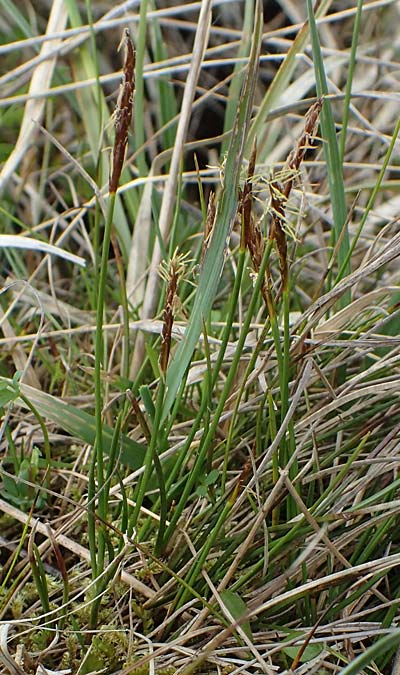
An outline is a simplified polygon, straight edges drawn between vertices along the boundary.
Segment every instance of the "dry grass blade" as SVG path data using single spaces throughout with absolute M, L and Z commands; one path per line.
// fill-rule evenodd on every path
M 10 675 L 26 675 L 26 673 L 17 662 L 11 655 L 8 649 L 7 642 L 8 634 L 10 626 L 9 623 L 5 623 L 0 626 L 0 659 L 6 669 Z
M 31 363 L 35 347 L 40 335 L 41 331 L 40 328 L 33 341 L 33 345 L 29 356 L 26 355 L 23 345 L 19 344 L 15 344 L 12 351 L 12 357 L 16 370 L 21 372 L 23 381 L 36 389 L 41 389 L 41 385 L 38 377 Z M 14 329 L 8 317 L 13 306 L 12 304 L 8 309 L 6 314 L 0 307 L 0 328 L 4 335 L 5 343 L 9 346 L 16 337 Z M 0 294 L 10 289 L 13 285 L 12 284 L 1 289 Z M 40 307 L 43 318 L 44 312 L 43 305 Z
M 164 242 L 168 239 L 169 230 L 171 225 L 175 202 L 176 190 L 178 184 L 180 165 L 190 120 L 192 104 L 194 99 L 202 62 L 208 39 L 211 17 L 211 0 L 202 0 L 189 74 L 186 81 L 184 93 L 168 178 L 166 183 L 160 213 L 159 230 Z M 161 260 L 161 246 L 156 238 L 153 252 L 142 312 L 141 313 L 142 318 L 147 319 L 152 317 L 157 303 L 158 294 L 157 290 L 158 280 L 157 270 Z M 144 342 L 143 337 L 139 335 L 135 347 L 131 368 L 131 377 L 133 378 L 142 362 L 144 351 Z
M 40 121 L 44 112 L 45 101 L 41 98 L 37 99 L 36 95 L 49 87 L 55 67 L 56 56 L 47 59 L 47 54 L 53 51 L 62 40 L 58 39 L 51 42 L 43 42 L 41 49 L 41 56 L 44 60 L 34 69 L 29 90 L 29 97 L 25 106 L 24 114 L 19 133 L 18 139 L 13 150 L 0 171 L 0 194 L 12 175 L 16 170 L 28 149 L 32 145 L 37 129 L 36 123 Z M 52 4 L 50 15 L 46 30 L 48 34 L 61 32 L 65 27 L 68 15 L 64 0 L 56 0 Z
M 29 523 L 30 528 L 34 528 L 47 539 L 49 535 L 48 529 L 50 525 L 31 518 L 31 516 L 24 513 L 20 510 L 14 507 L 2 499 L 0 499 L 0 510 L 9 516 L 24 524 Z M 86 562 L 90 562 L 90 551 L 86 548 L 79 544 L 71 538 L 58 531 L 52 530 L 52 536 L 55 544 L 61 546 L 66 550 L 71 552 Z M 155 593 L 152 589 L 128 573 L 121 571 L 121 579 L 140 594 L 149 599 L 154 597 Z
M 303 319 L 312 316 L 304 329 L 300 338 L 300 345 L 307 336 L 311 327 L 315 326 L 328 309 L 349 289 L 354 288 L 364 278 L 372 274 L 400 255 L 400 235 L 396 235 L 391 241 L 375 258 L 370 261 L 365 263 L 362 267 L 356 270 L 340 281 L 332 290 L 318 298 L 303 314 Z
M 73 254 L 58 246 L 29 237 L 3 234 L 0 234 L 0 248 L 15 248 L 19 249 L 37 251 L 56 256 L 82 267 L 85 267 L 86 263 L 85 259 L 80 256 Z
M 237 212 L 237 193 L 244 150 L 253 105 L 261 44 L 262 7 L 258 1 L 256 7 L 252 48 L 249 64 L 242 90 L 235 125 L 232 133 L 225 170 L 224 187 L 218 204 L 211 242 L 206 254 L 197 289 L 193 309 L 185 339 L 179 346 L 167 372 L 167 393 L 164 403 L 163 418 L 168 414 L 187 367 L 191 359 L 203 327 L 203 322 L 209 315 L 217 290 L 224 263 L 228 240 Z

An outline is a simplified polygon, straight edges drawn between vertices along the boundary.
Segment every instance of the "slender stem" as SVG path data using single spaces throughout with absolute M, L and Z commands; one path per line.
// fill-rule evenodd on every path
M 237 394 L 231 418 L 225 446 L 225 451 L 222 480 L 224 480 L 227 470 L 229 456 L 235 430 L 237 417 L 240 404 L 249 376 L 254 370 L 257 359 L 262 348 L 270 326 L 270 319 L 268 315 L 261 333 L 258 339 L 257 344 L 251 355 L 251 357 L 244 373 L 240 387 Z M 222 493 L 224 490 L 224 482 L 222 485 Z
M 213 440 L 223 410 L 237 372 L 238 365 L 249 329 L 252 317 L 260 296 L 261 287 L 264 282 L 265 271 L 269 258 L 272 242 L 268 242 L 264 252 L 263 259 L 258 272 L 257 279 L 253 292 L 249 307 L 242 329 L 237 345 L 236 352 L 226 378 L 225 384 L 221 393 L 218 404 L 208 431 L 200 446 L 194 466 L 191 471 L 173 515 L 169 526 L 166 531 L 165 540 L 168 541 L 174 530 L 185 505 L 193 485 L 197 478 L 209 445 Z
M 123 335 L 123 344 L 121 372 L 121 376 L 127 381 L 129 377 L 130 357 L 130 342 L 129 319 L 129 310 L 126 285 L 125 280 L 125 273 L 124 264 L 116 235 L 112 232 L 111 236 L 118 273 L 120 290 L 120 300 L 122 311 Z
M 146 490 L 148 482 L 152 472 L 154 455 L 157 451 L 157 443 L 159 439 L 159 433 L 165 389 L 165 381 L 162 375 L 160 378 L 155 407 L 155 417 L 152 432 L 151 440 L 146 453 L 144 467 L 144 472 L 141 476 L 138 483 L 135 495 L 135 506 L 130 521 L 129 533 L 131 534 L 136 527 Z
M 204 389 L 200 406 L 185 443 L 166 480 L 166 491 L 170 488 L 174 481 L 187 457 L 190 447 L 205 415 L 210 398 L 209 393 L 215 386 L 225 353 L 229 338 L 230 333 L 237 307 L 237 302 L 241 285 L 245 259 L 244 250 L 243 257 L 239 256 L 237 272 L 228 315 L 221 340 L 221 345 L 212 375 L 210 376 L 211 381 L 208 387 Z M 169 533 L 170 529 L 168 528 L 163 544 L 164 548 L 168 541 Z M 171 423 L 166 428 L 166 433 L 169 434 Z M 155 509 L 158 505 L 158 502 L 156 502 Z M 175 413 L 172 413 L 173 418 Z
M 24 394 L 23 394 L 21 390 L 19 392 L 19 396 L 24 402 L 31 411 L 36 418 L 40 426 L 43 436 L 44 441 L 45 457 L 46 467 L 49 473 L 51 466 L 51 454 L 50 443 L 47 429 L 44 421 L 38 410 Z M 49 481 L 49 474 L 46 477 L 46 485 Z
M 281 407 L 282 409 L 281 416 L 282 421 L 285 417 L 289 407 L 289 392 L 290 370 L 290 323 L 289 319 L 290 299 L 290 282 L 288 277 L 287 287 L 283 289 L 283 366 L 281 378 Z M 287 438 L 285 439 L 286 449 L 286 460 L 285 465 L 290 460 L 295 448 L 294 424 L 293 419 L 289 421 Z M 287 514 L 289 520 L 297 514 L 298 510 L 294 500 L 288 496 L 287 507 Z M 294 479 L 298 473 L 298 465 L 296 459 L 290 467 L 289 476 Z
M 135 140 L 136 152 L 143 146 L 145 138 L 144 121 L 144 78 L 143 73 L 147 31 L 148 30 L 147 19 L 148 0 L 141 0 L 140 7 L 139 28 L 136 46 L 136 84 L 134 114 Z M 147 175 L 148 171 L 144 152 L 137 153 L 137 163 L 140 175 Z
M 205 542 L 201 551 L 191 567 L 188 576 L 186 580 L 189 587 L 192 587 L 201 576 L 200 572 L 204 564 L 208 554 L 214 544 L 219 533 L 233 507 L 234 501 L 230 496 L 219 516 L 214 528 Z M 171 611 L 174 611 L 182 606 L 190 596 L 190 592 L 187 587 L 183 587 L 177 596 Z
M 393 134 L 379 173 L 377 181 L 372 191 L 360 222 L 346 256 L 341 265 L 335 280 L 336 284 L 344 277 L 348 269 L 348 266 L 363 228 L 375 201 L 377 195 L 379 191 L 391 156 L 395 146 L 400 129 L 400 116 L 396 124 Z
M 105 294 L 111 233 L 116 194 L 110 193 L 106 220 L 103 241 L 97 290 L 98 296 L 96 319 L 94 383 L 95 397 L 95 415 L 96 435 L 89 475 L 88 496 L 92 504 L 88 512 L 89 544 L 91 556 L 92 574 L 96 577 L 104 569 L 105 540 L 102 526 L 96 539 L 95 512 L 95 506 L 96 482 L 98 494 L 98 512 L 103 521 L 107 518 L 107 495 L 104 489 L 103 424 L 102 414 L 103 406 L 103 397 L 101 376 L 104 357 L 103 348 L 103 321 Z M 95 608 L 92 613 L 94 618 L 96 614 Z
M 339 152 L 342 165 L 344 157 L 350 106 L 352 86 L 356 63 L 357 49 L 362 17 L 363 0 L 358 0 L 357 5 L 357 11 L 354 23 L 350 57 L 346 84 L 345 97 L 343 109 L 342 128 L 340 138 Z

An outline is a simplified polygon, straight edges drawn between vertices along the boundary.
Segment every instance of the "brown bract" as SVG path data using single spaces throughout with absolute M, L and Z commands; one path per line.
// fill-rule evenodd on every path
M 254 176 L 257 148 L 255 139 L 249 161 L 247 178 L 242 191 L 240 194 L 239 211 L 242 215 L 242 233 L 243 245 L 248 248 L 254 270 L 258 272 L 261 263 L 264 250 L 264 245 L 261 231 L 258 224 L 255 220 L 252 212 L 253 202 L 253 191 L 252 184 Z
M 112 167 L 109 182 L 109 192 L 114 194 L 117 190 L 119 181 L 125 157 L 129 127 L 131 122 L 133 105 L 133 100 L 135 85 L 134 68 L 135 70 L 135 54 L 130 37 L 129 29 L 125 29 L 123 38 L 123 42 L 125 46 L 125 57 L 123 69 L 123 77 L 115 113 L 115 136 L 112 160 Z
M 254 247 L 254 234 L 255 226 L 252 213 L 253 199 L 252 181 L 254 176 L 255 165 L 256 161 L 257 147 L 256 138 L 254 141 L 249 161 L 247 178 L 243 190 L 241 197 L 241 206 L 240 206 L 243 217 L 243 222 L 244 244 L 248 247 L 251 252 Z

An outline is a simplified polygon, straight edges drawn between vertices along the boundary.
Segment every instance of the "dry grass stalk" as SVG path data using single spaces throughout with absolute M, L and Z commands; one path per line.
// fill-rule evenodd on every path
M 192 113 L 192 109 L 205 51 L 207 46 L 211 21 L 211 0 L 202 0 L 192 52 L 190 67 L 185 86 L 168 177 L 166 182 L 160 211 L 159 228 L 163 240 L 167 242 L 173 217 L 179 175 L 187 134 Z M 158 298 L 157 284 L 158 286 L 157 271 L 162 258 L 162 251 L 157 238 L 154 246 L 148 280 L 144 297 L 141 318 L 146 319 L 153 317 Z M 139 333 L 132 360 L 130 376 L 134 377 L 142 363 L 145 349 L 144 337 Z
M 49 5 L 51 9 L 45 33 L 53 38 L 48 41 L 43 41 L 41 46 L 37 64 L 33 71 L 26 99 L 26 103 L 18 137 L 11 153 L 1 168 L 0 175 L 0 191 L 4 188 L 12 175 L 16 173 L 18 167 L 26 156 L 29 149 L 35 141 L 38 129 L 37 123 L 42 119 L 45 108 L 45 99 L 40 97 L 41 93 L 49 89 L 52 79 L 62 41 L 61 37 L 55 38 L 54 35 L 61 35 L 68 21 L 68 13 L 67 8 L 63 0 L 57 0 Z M 12 73 L 6 73 L 11 78 Z
M 228 472 L 228 499 L 235 499 L 221 535 L 210 549 L 202 569 L 203 576 L 195 580 L 194 588 L 201 593 L 207 605 L 194 598 L 174 614 L 167 614 L 179 586 L 177 577 L 186 578 L 189 566 L 193 564 L 193 551 L 201 551 L 203 532 L 212 523 L 207 514 L 219 514 L 208 498 L 201 498 L 193 491 L 181 516 L 178 543 L 172 539 L 174 555 L 168 557 L 172 575 L 144 549 L 139 548 L 133 540 L 121 564 L 121 577 L 117 575 L 101 602 L 106 620 L 103 632 L 107 641 L 110 627 L 118 626 L 123 654 L 117 664 L 102 663 L 107 672 L 135 672 L 146 663 L 149 671 L 189 673 L 199 669 L 198 656 L 203 663 L 202 670 L 228 672 L 233 670 L 248 675 L 269 672 L 262 662 L 270 663 L 276 673 L 285 669 L 302 672 L 340 671 L 340 663 L 353 658 L 382 633 L 396 628 L 397 615 L 391 613 L 396 607 L 396 595 L 392 588 L 398 557 L 386 567 L 382 567 L 396 542 L 396 519 L 398 515 L 398 504 L 395 499 L 398 447 L 396 443 L 400 424 L 395 391 L 400 367 L 398 331 L 395 321 L 398 316 L 397 294 L 398 286 L 398 267 L 395 260 L 400 251 L 400 242 L 394 222 L 381 227 L 380 220 L 397 215 L 396 168 L 394 163 L 384 185 L 377 196 L 376 208 L 366 224 L 352 262 L 353 271 L 323 296 L 323 283 L 329 270 L 330 233 L 312 213 L 307 231 L 307 247 L 298 247 L 293 261 L 295 273 L 290 281 L 290 308 L 306 308 L 293 315 L 294 325 L 290 324 L 290 358 L 292 363 L 302 349 L 311 351 L 313 357 L 300 360 L 297 373 L 303 364 L 304 384 L 296 390 L 296 380 L 289 385 L 294 404 L 274 438 L 265 430 L 268 411 L 262 408 L 262 398 L 269 386 L 279 396 L 272 331 L 266 335 L 254 370 L 245 383 L 245 395 L 238 408 L 239 425 L 235 426 L 233 437 L 233 452 L 229 455 Z M 33 275 L 29 281 L 46 309 L 46 332 L 35 315 L 34 296 L 20 297 L 16 311 L 3 308 L 7 317 L 13 311 L 12 322 L 13 334 L 0 340 L 3 345 L 5 367 L 10 367 L 14 353 L 8 353 L 12 346 L 31 344 L 35 370 L 45 392 L 51 383 L 52 395 L 32 390 L 22 384 L 21 391 L 35 404 L 51 407 L 56 398 L 64 398 L 76 408 L 92 406 L 92 368 L 86 366 L 94 328 L 91 303 L 81 297 L 82 281 L 77 275 L 71 275 L 67 290 L 64 265 L 59 271 L 53 264 L 55 278 L 50 280 L 51 294 L 45 276 Z M 96 650 L 96 640 L 87 632 L 87 611 L 84 604 L 91 553 L 78 542 L 85 542 L 87 505 L 82 496 L 87 484 L 87 460 L 90 452 L 78 433 L 73 436 L 59 433 L 58 421 L 49 431 L 53 458 L 57 461 L 51 474 L 51 489 L 40 488 L 40 494 L 48 494 L 50 498 L 43 509 L 36 508 L 38 548 L 43 564 L 47 565 L 53 538 L 42 518 L 49 518 L 55 530 L 54 538 L 61 550 L 69 576 L 70 598 L 66 608 L 65 630 L 59 630 L 59 645 L 51 651 L 37 651 L 38 659 L 47 671 L 60 672 L 69 666 L 73 673 L 85 666 L 89 671 L 89 662 L 85 655 Z M 356 194 L 357 211 L 365 205 L 364 191 L 376 183 L 376 173 L 380 168 L 378 161 L 388 142 L 388 134 L 396 123 L 398 110 L 391 94 L 382 84 L 381 72 L 385 68 L 386 81 L 392 81 L 396 71 L 396 61 L 387 50 L 388 40 L 383 40 L 383 51 L 376 50 L 372 56 L 363 51 L 368 43 L 362 45 L 357 61 L 353 91 L 362 92 L 360 97 L 352 96 L 350 104 L 351 122 L 347 129 L 345 164 L 346 195 Z M 61 168 L 55 156 L 49 167 L 33 165 L 33 169 L 39 169 L 43 180 L 43 197 L 34 194 L 35 172 L 23 182 L 14 172 L 13 181 L 9 181 L 10 197 L 14 199 L 17 216 L 25 215 L 31 227 L 33 222 L 42 236 L 55 223 L 52 237 L 62 225 L 59 244 L 79 225 L 74 245 L 88 259 L 94 259 L 86 211 L 94 205 L 87 198 L 90 188 L 70 199 L 67 190 L 62 192 L 59 199 L 48 198 L 51 187 L 59 188 L 59 168 L 73 189 L 77 184 L 76 175 L 89 176 L 95 169 L 88 162 L 89 155 L 84 155 L 82 167 L 68 155 L 52 141 L 63 161 Z M 277 203 L 281 211 L 282 226 L 288 234 L 292 189 L 298 185 L 297 173 L 302 162 L 314 153 L 304 152 L 312 143 L 319 112 L 317 106 L 310 111 L 293 137 L 299 141 L 294 143 L 279 122 L 285 112 L 298 113 L 305 102 L 301 96 L 311 94 L 312 75 L 305 67 L 294 80 L 287 97 L 288 105 L 278 107 L 275 85 L 268 90 L 267 106 L 261 105 L 256 121 L 263 120 L 258 135 L 257 164 L 262 165 L 269 159 L 284 163 L 284 171 L 274 176 Z M 15 574 L 6 590 L 10 595 L 3 598 L 2 607 L 3 624 L 0 634 L 0 659 L 3 669 L 23 675 L 32 670 L 31 662 L 19 660 L 20 654 L 12 647 L 17 644 L 29 653 L 37 644 L 37 636 L 42 633 L 39 622 L 50 621 L 50 616 L 40 616 L 40 605 L 30 586 L 26 552 L 22 548 L 17 562 L 14 545 L 23 530 L 17 523 L 23 523 L 28 534 L 33 525 L 32 513 L 26 513 L 26 503 L 20 510 L 0 500 L 0 510 L 15 521 L 12 528 L 6 520 L 2 533 L 4 551 L 10 550 L 9 564 L 15 560 Z M 334 79 L 339 95 L 348 71 L 348 37 L 353 25 L 355 6 L 349 10 L 349 3 L 339 2 L 320 29 L 330 31 L 332 54 L 326 52 L 328 73 L 332 73 L 331 60 L 334 67 Z M 254 649 L 250 651 L 246 642 L 227 632 L 211 609 L 225 612 L 224 605 L 233 585 L 249 609 Z M 125 202 L 142 181 L 148 181 L 135 227 L 136 235 L 142 234 L 151 222 L 151 198 L 156 183 L 161 183 L 163 162 L 170 159 L 172 148 L 166 149 L 160 139 L 160 155 L 153 160 L 151 173 L 123 186 Z M 133 505 L 129 495 L 145 467 L 130 472 L 130 468 L 121 461 L 121 471 L 126 473 L 119 485 L 119 478 L 113 474 L 110 486 L 110 523 L 102 523 L 110 530 L 110 542 L 122 541 L 122 533 L 113 528 L 111 522 L 119 523 L 120 504 L 126 499 L 130 509 Z M 30 448 L 35 444 L 41 446 L 42 434 L 31 414 L 24 416 L 22 402 L 16 401 L 10 413 L 9 422 L 12 438 L 28 459 Z M 253 247 L 250 265 L 257 276 L 257 255 L 271 245 L 259 232 L 257 217 L 250 221 L 252 201 L 256 197 L 253 177 L 242 189 L 239 203 L 243 203 L 244 220 L 248 225 L 249 244 L 242 242 L 242 249 Z M 190 433 L 194 418 L 190 413 L 190 405 L 179 409 L 177 419 L 168 436 L 168 449 L 160 448 L 162 461 L 165 467 L 173 466 Z M 276 482 L 271 469 L 271 460 L 288 428 L 289 420 L 293 420 L 295 439 L 295 455 L 300 472 L 289 481 L 286 466 Z M 148 261 L 148 240 L 135 245 L 135 259 L 130 258 L 136 275 L 131 286 L 138 294 L 132 296 L 132 307 L 141 306 L 144 299 L 144 286 L 139 287 Z M 299 494 L 306 508 L 299 509 L 301 516 L 284 527 L 267 530 L 277 505 L 290 499 L 299 505 Z M 131 401 L 132 410 L 136 410 L 136 420 L 125 419 L 121 427 L 142 443 L 151 437 L 146 421 L 140 421 L 141 407 L 136 399 Z M 307 203 L 322 214 L 329 206 L 326 182 L 321 182 L 317 189 L 311 183 L 307 191 Z M 192 362 L 185 396 L 196 395 L 194 384 L 202 381 L 210 365 L 203 360 Z M 51 95 L 62 110 L 73 94 L 71 87 L 91 86 L 90 79 L 85 83 L 78 80 L 54 89 Z M 216 383 L 215 393 L 221 392 L 238 345 L 232 337 L 227 346 L 223 367 Z M 299 34 L 283 11 L 276 38 L 287 35 L 293 54 L 302 38 L 290 37 Z M 63 607 L 62 593 L 64 580 L 48 571 L 50 598 L 55 609 Z M 217 469 L 221 466 L 223 449 L 219 433 L 221 426 L 233 418 L 233 411 L 226 406 L 218 424 L 213 465 Z M 227 45 L 223 34 L 219 37 L 223 22 L 211 25 L 212 47 L 210 58 L 226 52 Z M 113 399 L 110 415 L 119 408 L 120 386 L 115 370 L 104 376 Z M 131 331 L 145 331 L 149 334 L 161 335 L 163 321 L 130 321 Z M 145 114 L 154 122 L 159 93 L 157 86 L 147 86 Z M 276 118 L 276 143 L 270 156 L 270 144 L 263 141 L 265 121 L 269 115 Z M 239 376 L 256 344 L 255 337 L 249 332 L 238 369 Z M 195 454 L 210 424 L 206 415 L 193 439 L 190 452 Z M 376 661 L 376 668 L 381 672 L 400 673 L 400 657 L 398 652 L 393 664 Z M 212 332 L 219 330 L 226 316 L 220 304 L 212 317 Z M 17 608 L 19 593 L 25 600 L 22 616 L 8 624 L 5 619 Z M 336 301 L 347 289 L 351 290 L 353 302 L 338 312 Z M 211 335 L 206 337 L 213 349 L 209 359 L 213 367 L 221 341 Z M 175 61 L 168 57 L 162 61 L 162 76 L 174 75 Z M 72 650 L 75 624 L 85 639 L 83 649 Z M 184 334 L 187 325 L 177 325 L 177 311 L 175 306 L 171 339 Z M 389 12 L 387 24 L 395 31 L 396 21 L 389 21 L 397 10 L 394 2 L 383 9 L 379 5 L 378 12 Z M 22 491 L 24 478 L 3 471 L 2 482 L 13 480 Z M 35 45 L 40 48 L 39 36 L 35 36 L 36 43 L 14 43 L 22 53 L 28 54 L 27 48 Z M 158 512 L 142 509 L 141 518 L 151 518 L 155 528 L 159 517 Z M 111 35 L 108 41 L 110 48 L 101 58 L 110 58 L 108 71 L 112 70 L 114 56 Z M 118 296 L 118 278 L 110 274 L 113 292 L 109 295 L 115 303 Z M 248 329 L 260 335 L 265 324 L 254 319 Z M 104 323 L 103 330 L 114 333 L 122 327 L 117 323 Z M 78 119 L 71 138 L 73 144 L 83 129 Z M 272 279 L 266 273 L 264 293 L 270 292 L 272 300 Z M 247 475 L 246 456 L 254 456 L 252 474 Z M 36 221 L 29 213 L 29 205 L 38 207 L 40 216 Z M 59 374 L 54 364 L 62 363 L 68 368 L 67 376 Z M 219 142 L 219 138 L 201 140 L 205 148 Z M 7 650 L 7 626 L 19 633 L 10 637 Z M 193 179 L 190 171 L 182 175 L 183 185 Z M 268 75 L 271 63 L 260 63 L 264 75 Z M 310 160 L 311 171 L 319 171 L 320 162 Z M 331 256 L 331 261 L 336 261 L 336 252 L 342 243 L 339 239 Z M 344 382 L 335 376 L 341 366 L 345 372 Z M 105 319 L 110 321 L 114 307 L 107 307 Z M 159 72 L 149 69 L 146 76 L 159 78 Z M 167 35 L 167 49 L 171 43 L 173 55 L 177 47 Z M 168 32 L 173 25 L 173 19 L 164 16 L 160 21 L 169 21 Z M 178 225 L 187 223 L 186 212 L 182 220 L 177 212 Z M 227 544 L 232 545 L 232 553 L 224 559 Z M 62 126 L 57 128 L 63 141 L 67 137 Z M 154 147 L 161 134 L 147 140 Z M 241 321 L 232 325 L 235 332 L 243 325 Z M 355 570 L 353 575 L 345 560 L 350 560 Z M 17 589 L 12 583 L 19 575 L 21 580 Z M 12 594 L 17 600 L 13 607 L 8 601 Z M 55 350 L 51 343 L 44 347 L 45 340 L 55 340 Z M 287 537 L 286 529 L 293 527 L 292 538 Z M 193 465 L 189 456 L 186 467 L 189 472 Z M 380 577 L 371 587 L 371 581 L 377 572 Z M 112 351 L 117 357 L 125 353 L 120 349 Z M 231 618 L 225 613 L 225 617 L 238 633 Z M 117 264 L 122 261 L 118 250 L 115 254 Z M 92 672 L 99 672 L 100 666 L 91 665 Z M 208 101 L 214 101 L 214 95 L 207 91 Z M 78 369 L 71 367 L 79 355 Z M 368 81 L 369 92 L 364 92 L 364 81 Z M 259 93 L 264 94 L 263 82 L 259 83 Z M 118 81 L 119 73 L 112 73 L 113 81 Z M 285 537 L 277 553 L 276 545 L 281 541 L 281 536 Z M 129 641 L 129 648 L 124 652 L 125 638 Z M 165 629 L 174 625 L 168 638 Z M 197 413 L 198 407 L 196 399 L 192 410 Z M 182 198 L 191 200 L 189 190 Z M 154 529 L 148 531 L 150 544 Z M 85 204 L 80 209 L 76 207 L 82 200 Z M 281 507 L 282 527 L 285 512 Z M 258 432 L 260 442 L 253 444 Z M 190 242 L 184 243 L 185 250 L 190 248 Z M 13 192 L 14 183 L 21 192 Z M 16 81 L 13 85 L 16 91 L 20 83 Z M 286 648 L 292 646 L 290 658 Z M 212 400 L 211 414 L 216 409 Z M 293 658 L 293 645 L 298 653 Z M 19 93 L 15 103 L 23 99 Z M 336 113 L 338 122 L 340 118 L 338 106 Z M 198 224 L 197 215 L 191 224 Z M 42 11 L 42 26 L 46 25 Z M 294 589 L 288 598 L 288 588 Z M 53 121 L 49 108 L 48 119 Z M 188 312 L 193 306 L 187 302 Z M 226 12 L 232 11 L 226 3 Z M 32 88 L 27 95 L 32 98 Z M 181 490 L 178 480 L 176 490 Z M 330 308 L 328 321 L 325 316 Z
M 130 37 L 129 29 L 125 29 L 122 41 L 125 46 L 125 56 L 123 70 L 123 80 L 121 86 L 115 113 L 115 137 L 112 160 L 112 167 L 109 182 L 109 194 L 116 193 L 125 157 L 128 138 L 128 133 L 132 115 L 135 84 L 134 69 L 135 71 L 135 55 Z

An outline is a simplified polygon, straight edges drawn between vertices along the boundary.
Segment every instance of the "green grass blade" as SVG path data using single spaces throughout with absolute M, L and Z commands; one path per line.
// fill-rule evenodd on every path
M 8 16 L 8 20 L 11 19 L 14 23 L 16 27 L 20 30 L 21 34 L 27 37 L 33 37 L 34 33 L 32 30 L 31 26 L 16 5 L 16 3 L 10 0 L 2 0 L 2 6 L 3 10 Z
M 140 5 L 140 13 L 139 28 L 136 45 L 135 90 L 134 121 L 136 151 L 143 146 L 145 140 L 144 117 L 145 104 L 144 103 L 144 79 L 143 75 L 145 51 L 146 51 L 147 19 L 148 0 L 141 0 Z M 144 153 L 140 152 L 137 156 L 137 163 L 140 175 L 147 175 L 147 165 Z
M 101 151 L 103 145 L 112 143 L 112 126 L 106 123 L 110 116 L 105 97 L 103 92 L 95 86 L 79 90 L 75 94 L 84 129 L 85 137 L 89 146 L 96 168 L 98 156 L 100 161 L 96 170 L 98 174 L 97 179 L 100 185 L 108 180 L 110 165 L 108 155 Z M 87 44 L 82 44 L 74 55 L 71 65 L 74 76 L 77 80 L 93 79 L 97 81 L 100 75 L 96 62 Z M 117 194 L 114 216 L 114 224 L 119 240 L 123 255 L 126 256 L 129 249 L 131 236 L 130 229 L 121 198 Z M 79 4 L 74 0 L 66 0 L 70 24 L 77 29 L 82 25 L 82 21 Z M 131 214 L 136 214 L 133 191 L 129 191 L 125 196 L 125 203 Z M 122 176 L 122 182 L 131 178 L 124 170 Z
M 378 193 L 382 187 L 382 183 L 399 134 L 400 130 L 400 117 L 397 121 L 390 143 L 384 158 L 382 164 L 377 180 L 373 188 L 369 199 L 362 216 L 356 232 L 353 237 L 351 245 L 345 258 L 339 270 L 335 281 L 338 282 L 343 278 L 350 263 L 351 258 L 363 229 L 371 210 L 373 207 Z
M 166 127 L 163 136 L 163 149 L 173 147 L 176 133 L 177 124 L 170 124 L 171 120 L 177 116 L 178 112 L 178 108 L 172 83 L 166 78 L 160 77 L 157 82 L 158 92 L 158 104 L 156 113 L 159 119 L 158 128 Z M 150 30 L 152 30 L 152 48 L 154 53 L 155 61 L 160 62 L 167 61 L 168 57 L 168 52 L 164 40 L 164 36 L 157 18 L 152 18 L 150 25 Z M 136 107 L 139 105 L 136 93 Z
M 212 241 L 206 255 L 187 331 L 183 340 L 179 346 L 167 372 L 167 394 L 164 402 L 163 419 L 167 416 L 173 402 L 202 330 L 203 320 L 207 318 L 217 291 L 223 267 L 226 244 L 237 209 L 237 192 L 244 149 L 244 145 L 246 140 L 251 116 L 261 42 L 262 18 L 262 9 L 258 1 L 255 21 L 254 36 L 248 71 L 230 144 L 226 163 L 224 189 L 218 207 Z
M 342 122 L 342 127 L 340 139 L 340 158 L 342 163 L 344 157 L 347 131 L 351 98 L 352 85 L 356 63 L 357 49 L 361 25 L 363 2 L 363 0 L 358 0 L 357 5 L 357 11 L 354 24 L 350 58 L 346 86 L 344 106 Z
M 27 385 L 20 384 L 21 391 L 24 395 L 37 409 L 41 415 L 56 424 L 65 431 L 91 445 L 95 443 L 96 428 L 95 419 L 92 415 L 69 404 L 58 398 Z M 121 434 L 121 453 L 120 460 L 134 470 L 141 468 L 145 455 L 146 447 Z M 104 451 L 109 453 L 112 447 L 113 429 L 103 424 L 103 441 Z M 0 377 L 0 384 L 12 384 L 12 379 Z M 22 406 L 27 407 L 23 401 Z
M 378 640 L 355 659 L 342 670 L 340 671 L 339 675 L 357 675 L 378 656 L 386 654 L 387 651 L 392 650 L 393 647 L 400 643 L 400 631 L 396 631 L 383 636 Z
M 236 111 L 236 102 L 239 100 L 242 83 L 242 73 L 243 65 L 240 60 L 241 59 L 248 56 L 251 49 L 251 33 L 254 20 L 254 2 L 246 2 L 244 11 L 243 32 L 243 36 L 237 53 L 238 61 L 235 65 L 233 78 L 230 84 L 224 119 L 224 133 L 229 132 L 233 128 Z M 221 148 L 221 155 L 223 158 L 228 149 L 229 136 L 223 142 Z
M 333 236 L 335 245 L 342 236 L 338 254 L 339 269 L 346 259 L 350 247 L 348 231 L 341 233 L 346 224 L 347 215 L 342 167 L 340 158 L 335 126 L 331 104 L 329 100 L 325 99 L 321 112 L 320 119 L 321 132 L 324 140 L 324 150 L 327 167 L 329 188 L 331 200 L 333 217 Z M 317 93 L 320 98 L 328 94 L 328 88 L 321 50 L 318 32 L 311 0 L 307 0 L 307 5 L 310 27 Z M 351 297 L 349 291 L 342 296 L 339 302 L 342 307 L 348 305 Z M 348 261 L 345 271 L 346 276 L 350 271 L 350 265 Z

